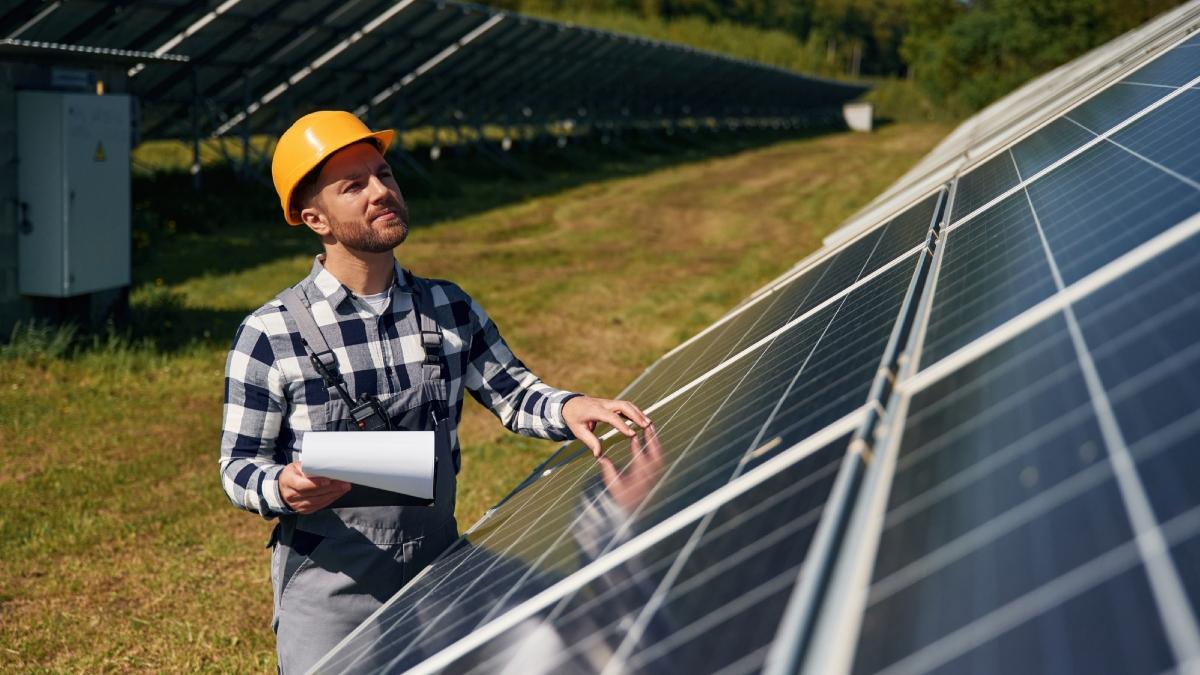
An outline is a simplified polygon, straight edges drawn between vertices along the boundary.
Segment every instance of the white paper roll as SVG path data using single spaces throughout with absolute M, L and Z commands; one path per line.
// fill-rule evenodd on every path
M 323 431 L 304 434 L 301 462 L 305 474 L 341 480 L 356 484 L 392 491 L 420 499 L 432 499 L 434 495 L 435 463 L 435 433 L 431 431 Z

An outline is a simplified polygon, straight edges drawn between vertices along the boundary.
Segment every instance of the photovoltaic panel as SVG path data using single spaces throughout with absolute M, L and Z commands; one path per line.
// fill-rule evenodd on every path
M 1200 537 L 1200 493 L 1190 475 L 1200 434 L 1200 327 L 1200 238 L 1194 237 L 1079 301 L 1073 309 L 1080 328 L 1080 344 L 1074 343 L 1066 316 L 1058 313 L 912 395 L 854 667 L 856 672 L 1083 672 L 1158 673 L 1174 666 L 1181 645 L 1195 634 L 1196 574 L 1186 567 Z M 1138 546 L 1134 531 L 1143 539 L 1160 535 L 1170 548 L 1169 561 Z M 1139 485 L 1153 510 L 1149 524 L 1135 517 L 1137 494 Z M 1163 604 L 1180 603 L 1185 621 L 1165 626 Z M 1090 392 L 1081 347 L 1094 365 L 1102 393 Z M 1187 590 L 1185 598 L 1164 592 L 1172 589 L 1172 571 Z M 1089 620 L 1088 613 L 1108 607 L 1107 621 Z M 1115 431 L 1107 436 L 1100 426 L 1109 422 Z
M 756 455 L 746 462 L 751 466 L 772 457 L 775 449 L 783 449 L 847 414 L 863 403 L 917 259 L 911 258 L 776 337 L 765 351 L 752 354 L 695 387 L 666 402 L 666 414 L 651 410 L 656 423 L 667 422 L 660 435 L 668 456 L 682 448 L 693 460 L 670 480 L 679 483 L 679 488 L 663 489 L 640 518 L 652 517 L 656 509 L 669 514 L 724 481 L 750 451 Z M 561 454 L 569 462 L 580 457 L 590 465 L 590 454 L 579 448 Z M 628 444 L 618 439 L 613 447 L 623 453 Z M 537 486 L 536 481 L 523 489 L 523 493 Z M 556 473 L 560 464 L 550 464 Z M 511 508 L 507 502 L 500 513 Z
M 1012 160 L 1007 153 L 1001 153 L 972 170 L 957 181 L 957 190 L 953 203 L 952 222 L 960 219 L 999 195 L 1019 182 L 1018 174 Z
M 1154 85 L 1135 84 L 1121 81 L 1068 113 L 1071 118 L 1098 133 L 1103 133 L 1170 93 L 1170 89 Z M 1059 156 L 1065 156 L 1066 152 Z
M 1117 83 L 1078 105 L 1064 116 L 1075 121 L 1092 131 L 1076 128 L 1067 119 L 1057 119 L 1014 146 L 1012 151 L 1022 176 L 1028 177 L 1100 134 L 1163 97 L 1173 88 L 1184 84 L 1200 74 L 1200 55 L 1189 48 L 1179 47 L 1164 53 Z M 956 221 L 1016 184 L 1017 179 L 1001 153 L 968 172 L 958 180 L 958 191 L 952 221 Z
M 1148 158 L 1194 181 L 1200 182 L 1200 135 L 1197 131 L 1197 122 L 1200 118 L 1200 89 L 1189 89 L 1151 113 L 1137 123 L 1118 132 L 1111 137 L 1112 141 Z M 1200 74 L 1199 66 L 1196 74 Z
M 1109 142 L 1101 142 L 1027 187 L 1029 197 L 1066 282 L 1070 284 L 1137 245 L 1200 210 L 1200 189 Z M 1156 120 L 1144 119 L 1130 126 L 1153 125 Z
M 931 227 L 935 211 L 944 195 L 944 191 L 937 191 L 904 211 L 886 224 L 880 239 L 863 272 L 868 274 L 879 268 L 884 264 L 902 255 L 923 242 Z
M 665 357 L 623 392 L 622 396 L 644 405 L 648 405 L 685 384 L 731 356 L 748 347 L 793 319 L 803 315 L 859 280 L 872 274 L 923 242 L 930 227 L 939 196 L 934 194 L 912 206 L 893 219 L 852 242 L 835 254 L 821 260 L 750 305 L 740 308 L 736 314 Z
M 171 0 L 152 3 L 114 3 L 101 0 L 74 0 L 70 3 L 22 3 L 0 14 L 0 35 L 28 40 L 117 49 L 166 50 L 189 59 L 187 64 L 144 62 L 129 69 L 128 88 L 141 99 L 142 138 L 219 137 L 238 134 L 278 134 L 301 114 L 317 109 L 349 109 L 379 126 L 406 129 L 435 124 L 470 130 L 484 123 L 542 126 L 571 119 L 580 129 L 596 123 L 629 130 L 641 124 L 689 119 L 738 120 L 743 126 L 817 119 L 866 90 L 862 86 L 803 76 L 783 70 L 678 45 L 537 19 L 468 4 L 430 0 L 382 0 L 283 2 L 276 0 L 229 0 L 218 4 Z
M 849 437 L 843 437 L 720 508 L 695 526 L 681 530 L 648 550 L 617 577 L 603 576 L 538 615 L 535 631 L 526 626 L 512 630 L 460 659 L 450 669 L 460 672 L 496 672 L 506 667 L 521 667 L 529 650 L 548 647 L 549 656 L 537 665 L 539 672 L 574 673 L 602 672 L 606 667 L 644 672 L 684 673 L 714 672 L 733 665 L 731 672 L 749 672 L 760 664 L 786 603 L 789 588 L 795 583 L 844 454 Z M 639 627 L 631 638 L 630 626 Z
M 1021 176 L 1029 177 L 1095 138 L 1095 135 L 1076 123 L 1063 117 L 1056 119 L 1035 133 L 1010 148 Z M 1137 101 L 1135 111 L 1142 108 L 1158 99 L 1164 92 L 1157 92 L 1158 95 Z M 1070 114 L 1070 115 L 1083 114 L 1086 104 Z M 1123 93 L 1124 89 L 1116 90 Z
M 1190 48 L 1185 46 L 1180 46 L 1166 52 L 1123 79 L 1124 82 L 1174 87 L 1183 86 L 1195 78 L 1200 67 L 1200 55 Z
M 963 226 L 951 231 L 946 237 L 945 250 L 921 359 L 922 366 L 931 364 L 1052 294 L 1055 288 L 1028 201 L 1022 191 L 1005 199 Z
M 799 307 L 806 304 L 814 288 L 834 259 L 830 257 L 785 284 L 749 307 L 695 338 L 661 360 L 623 392 L 622 396 L 645 406 L 653 404 L 735 354 L 735 347 L 751 330 L 765 336 L 797 316 Z
M 1197 172 L 1196 141 L 1184 132 L 1196 103 L 1194 92 L 1186 92 L 1122 130 L 1112 141 L 1103 141 L 947 233 L 942 270 L 935 291 L 927 337 L 921 359 L 923 368 L 1049 296 L 1054 288 L 1038 231 L 1039 224 L 1067 285 L 1074 282 L 1200 209 L 1200 185 L 1189 183 L 1183 171 Z M 1006 159 L 1015 166 L 1015 153 L 1003 152 L 991 161 Z M 1163 162 L 1171 162 L 1182 169 L 1176 176 Z M 1143 150 L 1136 150 L 1116 138 L 1128 138 Z M 1069 114 L 1063 121 L 1075 124 Z
M 1200 451 L 1200 345 L 1200 238 L 1194 237 L 1082 300 L 1075 306 L 1084 339 L 1089 344 L 1099 377 L 1106 386 L 1114 415 L 1132 455 L 1139 458 L 1138 468 L 1157 519 L 1168 522 L 1200 504 Z M 1200 607 L 1200 595 L 1192 595 L 1194 604 Z

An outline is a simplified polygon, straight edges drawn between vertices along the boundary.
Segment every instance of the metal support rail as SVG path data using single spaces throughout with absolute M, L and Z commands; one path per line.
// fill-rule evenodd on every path
M 792 594 L 766 657 L 763 671 L 769 675 L 783 675 L 797 672 L 813 636 L 818 610 L 826 596 L 832 571 L 858 497 L 866 469 L 873 457 L 877 429 L 889 404 L 899 370 L 905 361 L 922 297 L 929 279 L 942 221 L 948 213 L 948 190 L 942 189 L 918 261 L 866 402 L 867 411 L 862 423 L 852 436 L 844 463 L 840 469 L 808 554 L 795 583 Z

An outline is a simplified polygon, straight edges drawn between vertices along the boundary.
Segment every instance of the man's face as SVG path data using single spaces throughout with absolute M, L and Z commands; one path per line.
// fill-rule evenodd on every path
M 406 238 L 408 231 L 408 211 L 389 165 L 372 143 L 355 143 L 337 152 L 325 163 L 318 177 L 316 197 L 302 212 L 302 219 L 308 211 L 323 217 L 329 229 L 329 235 L 348 249 L 373 253 L 388 252 L 400 245 Z

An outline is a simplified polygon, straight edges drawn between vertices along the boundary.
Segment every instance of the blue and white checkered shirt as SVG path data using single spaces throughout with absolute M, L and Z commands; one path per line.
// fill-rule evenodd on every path
M 291 512 L 280 496 L 277 476 L 302 447 L 304 433 L 312 429 L 310 411 L 327 403 L 329 390 L 320 378 L 306 378 L 300 364 L 309 362 L 296 323 L 284 313 L 281 301 L 273 299 L 246 317 L 238 329 L 225 368 L 225 397 L 220 463 L 224 490 L 235 505 L 268 518 Z M 439 318 L 442 328 L 452 446 L 458 448 L 457 426 L 461 416 L 464 388 L 513 431 L 554 441 L 573 437 L 562 417 L 563 404 L 575 394 L 547 386 L 515 357 L 484 310 L 454 283 L 429 279 L 436 308 L 420 308 Z M 301 287 L 312 303 L 311 312 L 337 358 L 340 371 L 354 397 L 365 391 L 382 395 L 402 391 L 419 382 L 425 354 L 419 333 L 412 332 L 416 322 L 404 320 L 413 309 L 413 293 L 397 263 L 388 305 L 380 315 L 326 271 L 319 255 Z M 447 326 L 443 317 L 453 317 L 453 326 Z

